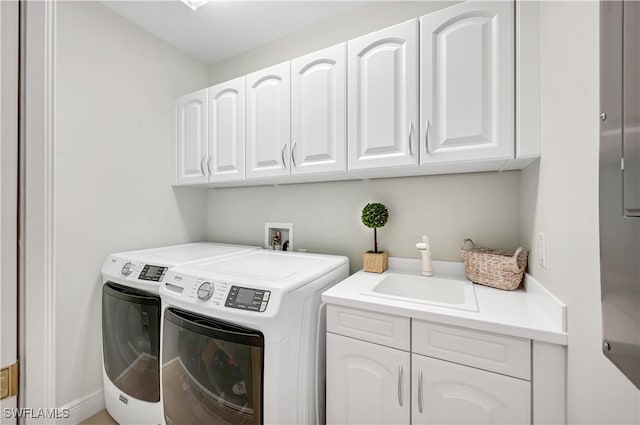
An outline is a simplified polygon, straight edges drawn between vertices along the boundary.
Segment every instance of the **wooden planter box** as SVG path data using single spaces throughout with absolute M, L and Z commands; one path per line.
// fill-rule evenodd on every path
M 363 265 L 364 271 L 369 272 L 378 273 L 382 273 L 387 270 L 388 266 L 388 252 L 384 251 L 380 253 L 375 253 L 371 251 L 363 253 Z

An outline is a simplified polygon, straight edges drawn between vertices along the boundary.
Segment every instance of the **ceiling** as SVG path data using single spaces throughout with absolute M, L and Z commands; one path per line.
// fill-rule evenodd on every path
M 366 4 L 366 2 L 336 1 L 211 1 L 194 12 L 179 0 L 151 1 L 131 1 L 111 0 L 100 3 L 173 46 L 205 64 L 214 64 L 283 37 L 340 14 Z

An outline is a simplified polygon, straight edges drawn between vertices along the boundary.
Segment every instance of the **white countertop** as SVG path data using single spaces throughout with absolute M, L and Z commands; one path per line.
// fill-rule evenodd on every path
M 366 294 L 385 277 L 385 274 L 368 273 L 361 270 L 322 294 L 322 299 L 324 303 L 407 317 L 530 339 L 554 344 L 567 345 L 566 318 L 566 306 L 529 275 L 525 275 L 525 288 L 512 291 L 505 291 L 475 284 L 474 288 L 479 312 L 468 311 L 400 300 L 372 297 Z M 415 259 L 390 258 L 388 272 L 420 275 L 421 260 Z M 458 263 L 433 261 L 433 270 L 435 275 L 464 277 L 464 264 Z

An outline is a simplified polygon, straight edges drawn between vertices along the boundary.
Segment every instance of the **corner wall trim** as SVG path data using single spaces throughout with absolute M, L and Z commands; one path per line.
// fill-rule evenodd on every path
M 56 407 L 56 281 L 55 237 L 54 230 L 55 219 L 54 184 L 55 172 L 54 109 L 56 17 L 56 0 L 38 2 L 26 1 L 21 3 L 21 76 L 20 163 L 21 205 L 20 228 L 21 239 L 20 246 L 20 357 L 21 367 L 19 407 L 52 408 Z M 26 424 L 37 423 L 35 419 L 25 419 Z

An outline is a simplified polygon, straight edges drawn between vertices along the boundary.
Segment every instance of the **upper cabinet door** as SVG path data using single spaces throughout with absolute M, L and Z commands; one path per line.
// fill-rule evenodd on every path
M 177 107 L 175 144 L 176 162 L 176 183 L 179 185 L 205 183 L 209 180 L 206 167 L 207 151 L 207 88 L 199 91 L 178 98 Z
M 246 178 L 289 176 L 290 170 L 290 62 L 286 62 L 253 73 L 246 76 L 247 109 L 246 114 L 247 145 L 246 160 Z
M 331 172 L 346 172 L 346 42 L 296 59 L 291 62 L 292 76 L 292 175 Z
M 421 164 L 492 159 L 510 159 L 514 157 L 514 2 L 481 2 L 471 1 L 450 7 L 425 16 L 421 18 L 421 144 Z
M 448 362 L 414 354 L 412 358 L 412 413 L 411 423 L 415 425 L 428 424 L 524 424 L 531 424 L 531 382 Z
M 417 61 L 417 20 L 412 20 L 359 38 L 348 42 L 348 113 L 349 127 L 348 134 L 349 170 L 418 165 L 418 152 L 417 148 L 418 132 L 417 94 L 418 90 L 417 79 L 418 68 Z
M 210 170 L 210 182 L 240 181 L 244 179 L 245 147 L 245 77 L 240 77 L 228 82 L 222 83 L 209 88 L 208 95 L 209 129 L 209 155 L 207 161 L 208 170 Z

